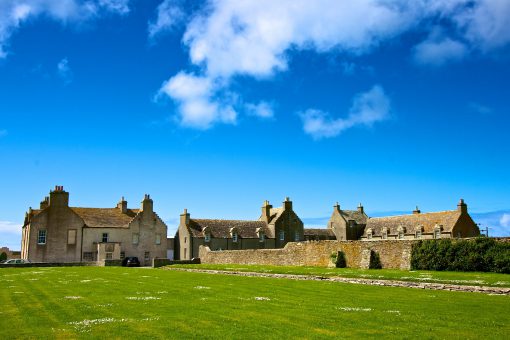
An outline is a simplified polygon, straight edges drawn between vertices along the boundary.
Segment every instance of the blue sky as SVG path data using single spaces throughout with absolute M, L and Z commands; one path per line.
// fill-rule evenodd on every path
M 510 235 L 509 125 L 510 71 L 510 4 L 507 0 L 363 1 L 343 2 L 331 0 L 258 1 L 110 0 L 1 0 L 0 5 L 0 143 L 0 244 L 18 248 L 24 211 L 37 205 L 54 185 L 63 185 L 70 193 L 72 206 L 111 207 L 123 196 L 136 208 L 146 192 L 152 195 L 158 214 L 169 223 L 169 234 L 174 234 L 177 215 L 186 207 L 194 217 L 256 219 L 265 198 L 279 206 L 286 195 L 294 201 L 294 208 L 308 225 L 324 225 L 336 200 L 347 210 L 362 202 L 370 216 L 412 211 L 417 204 L 423 212 L 454 209 L 460 197 L 465 199 L 475 219 L 495 235 Z

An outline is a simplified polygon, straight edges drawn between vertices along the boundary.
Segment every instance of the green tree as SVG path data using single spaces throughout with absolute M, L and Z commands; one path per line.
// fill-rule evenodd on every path
M 3 251 L 0 255 L 0 261 L 4 261 L 7 260 L 7 254 L 4 252 Z

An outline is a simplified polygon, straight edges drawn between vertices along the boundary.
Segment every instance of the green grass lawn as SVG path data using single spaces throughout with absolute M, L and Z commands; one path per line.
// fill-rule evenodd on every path
M 328 282 L 233 276 L 139 268 L 103 267 L 66 267 L 60 268 L 18 268 L 0 269 L 0 338 L 66 339 L 75 338 L 119 339 L 132 338 L 224 338 L 265 338 L 343 338 L 347 337 L 426 338 L 507 338 L 510 333 L 510 297 L 473 293 L 421 290 L 415 289 L 358 285 Z
M 375 270 L 369 270 L 349 268 L 332 268 L 316 267 L 294 266 L 273 266 L 251 265 L 241 265 L 229 264 L 223 265 L 201 264 L 199 265 L 171 265 L 172 268 L 206 269 L 217 270 L 271 273 L 285 274 L 308 275 L 331 277 L 336 276 L 350 278 L 359 278 L 423 282 L 479 286 L 510 287 L 510 274 L 505 274 L 481 272 L 450 272 L 428 271 L 408 271 L 387 269 Z

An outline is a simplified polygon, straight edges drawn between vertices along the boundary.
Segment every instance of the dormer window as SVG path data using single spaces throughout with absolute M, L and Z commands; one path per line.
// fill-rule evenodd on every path
M 440 239 L 441 237 L 441 226 L 437 225 L 436 225 L 434 229 L 434 239 Z
M 416 239 L 420 239 L 422 238 L 422 234 L 423 228 L 422 226 L 419 226 L 416 231 L 415 233 L 415 237 Z
M 404 239 L 405 231 L 405 229 L 401 226 L 399 226 L 397 230 L 397 235 L 398 239 Z
M 259 242 L 264 242 L 265 238 L 265 236 L 263 232 L 261 230 L 259 233 Z
M 382 231 L 382 239 L 387 239 L 388 233 L 388 231 L 385 227 Z
M 237 232 L 233 232 L 232 235 L 232 239 L 234 243 L 238 242 L 238 236 Z
M 204 236 L 204 241 L 206 242 L 210 242 L 210 238 L 211 239 L 210 233 L 206 233 Z
M 233 227 L 231 228 L 230 229 L 230 236 L 232 237 L 232 241 L 235 243 L 239 242 L 238 241 L 238 232 L 237 228 Z
M 368 229 L 367 232 L 367 239 L 372 239 L 373 233 L 372 229 Z

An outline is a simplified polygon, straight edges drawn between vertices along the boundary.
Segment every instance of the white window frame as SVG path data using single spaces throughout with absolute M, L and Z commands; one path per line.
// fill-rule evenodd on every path
M 387 239 L 388 235 L 387 229 L 386 231 L 385 229 L 382 233 L 382 239 Z
M 39 230 L 38 231 L 38 235 L 37 244 L 40 245 L 45 245 L 47 241 L 47 230 L 45 229 L 41 229 Z
M 421 230 L 417 230 L 415 234 L 415 238 L 417 239 L 421 239 L 422 237 L 422 232 Z
M 239 242 L 238 241 L 238 236 L 237 232 L 233 232 L 232 235 L 232 241 L 235 243 Z
M 156 234 L 155 239 L 155 243 L 156 245 L 160 245 L 161 243 L 161 234 Z
M 204 236 L 204 242 L 210 242 L 211 238 L 211 237 L 210 233 L 206 233 Z
M 434 231 L 434 239 L 440 239 L 441 237 L 441 232 L 440 228 L 435 228 Z
M 295 242 L 301 241 L 300 240 L 300 236 L 299 232 L 296 231 L 294 236 L 295 236 L 294 238 Z
M 113 253 L 111 252 L 106 252 L 105 255 L 105 259 L 108 260 L 112 260 L 113 258 Z
M 404 239 L 405 235 L 403 231 L 398 231 L 398 236 L 397 234 L 398 239 Z
M 102 233 L 102 237 L 101 239 L 102 243 L 108 243 L 109 241 L 109 233 Z M 106 236 L 106 242 L 105 239 L 105 234 Z
M 139 244 L 139 234 L 137 233 L 133 233 L 132 236 L 132 244 L 136 245 Z
M 259 242 L 264 242 L 265 238 L 265 236 L 263 232 L 259 232 Z
M 280 241 L 284 241 L 285 239 L 285 233 L 284 231 L 280 231 L 279 234 L 279 239 Z

